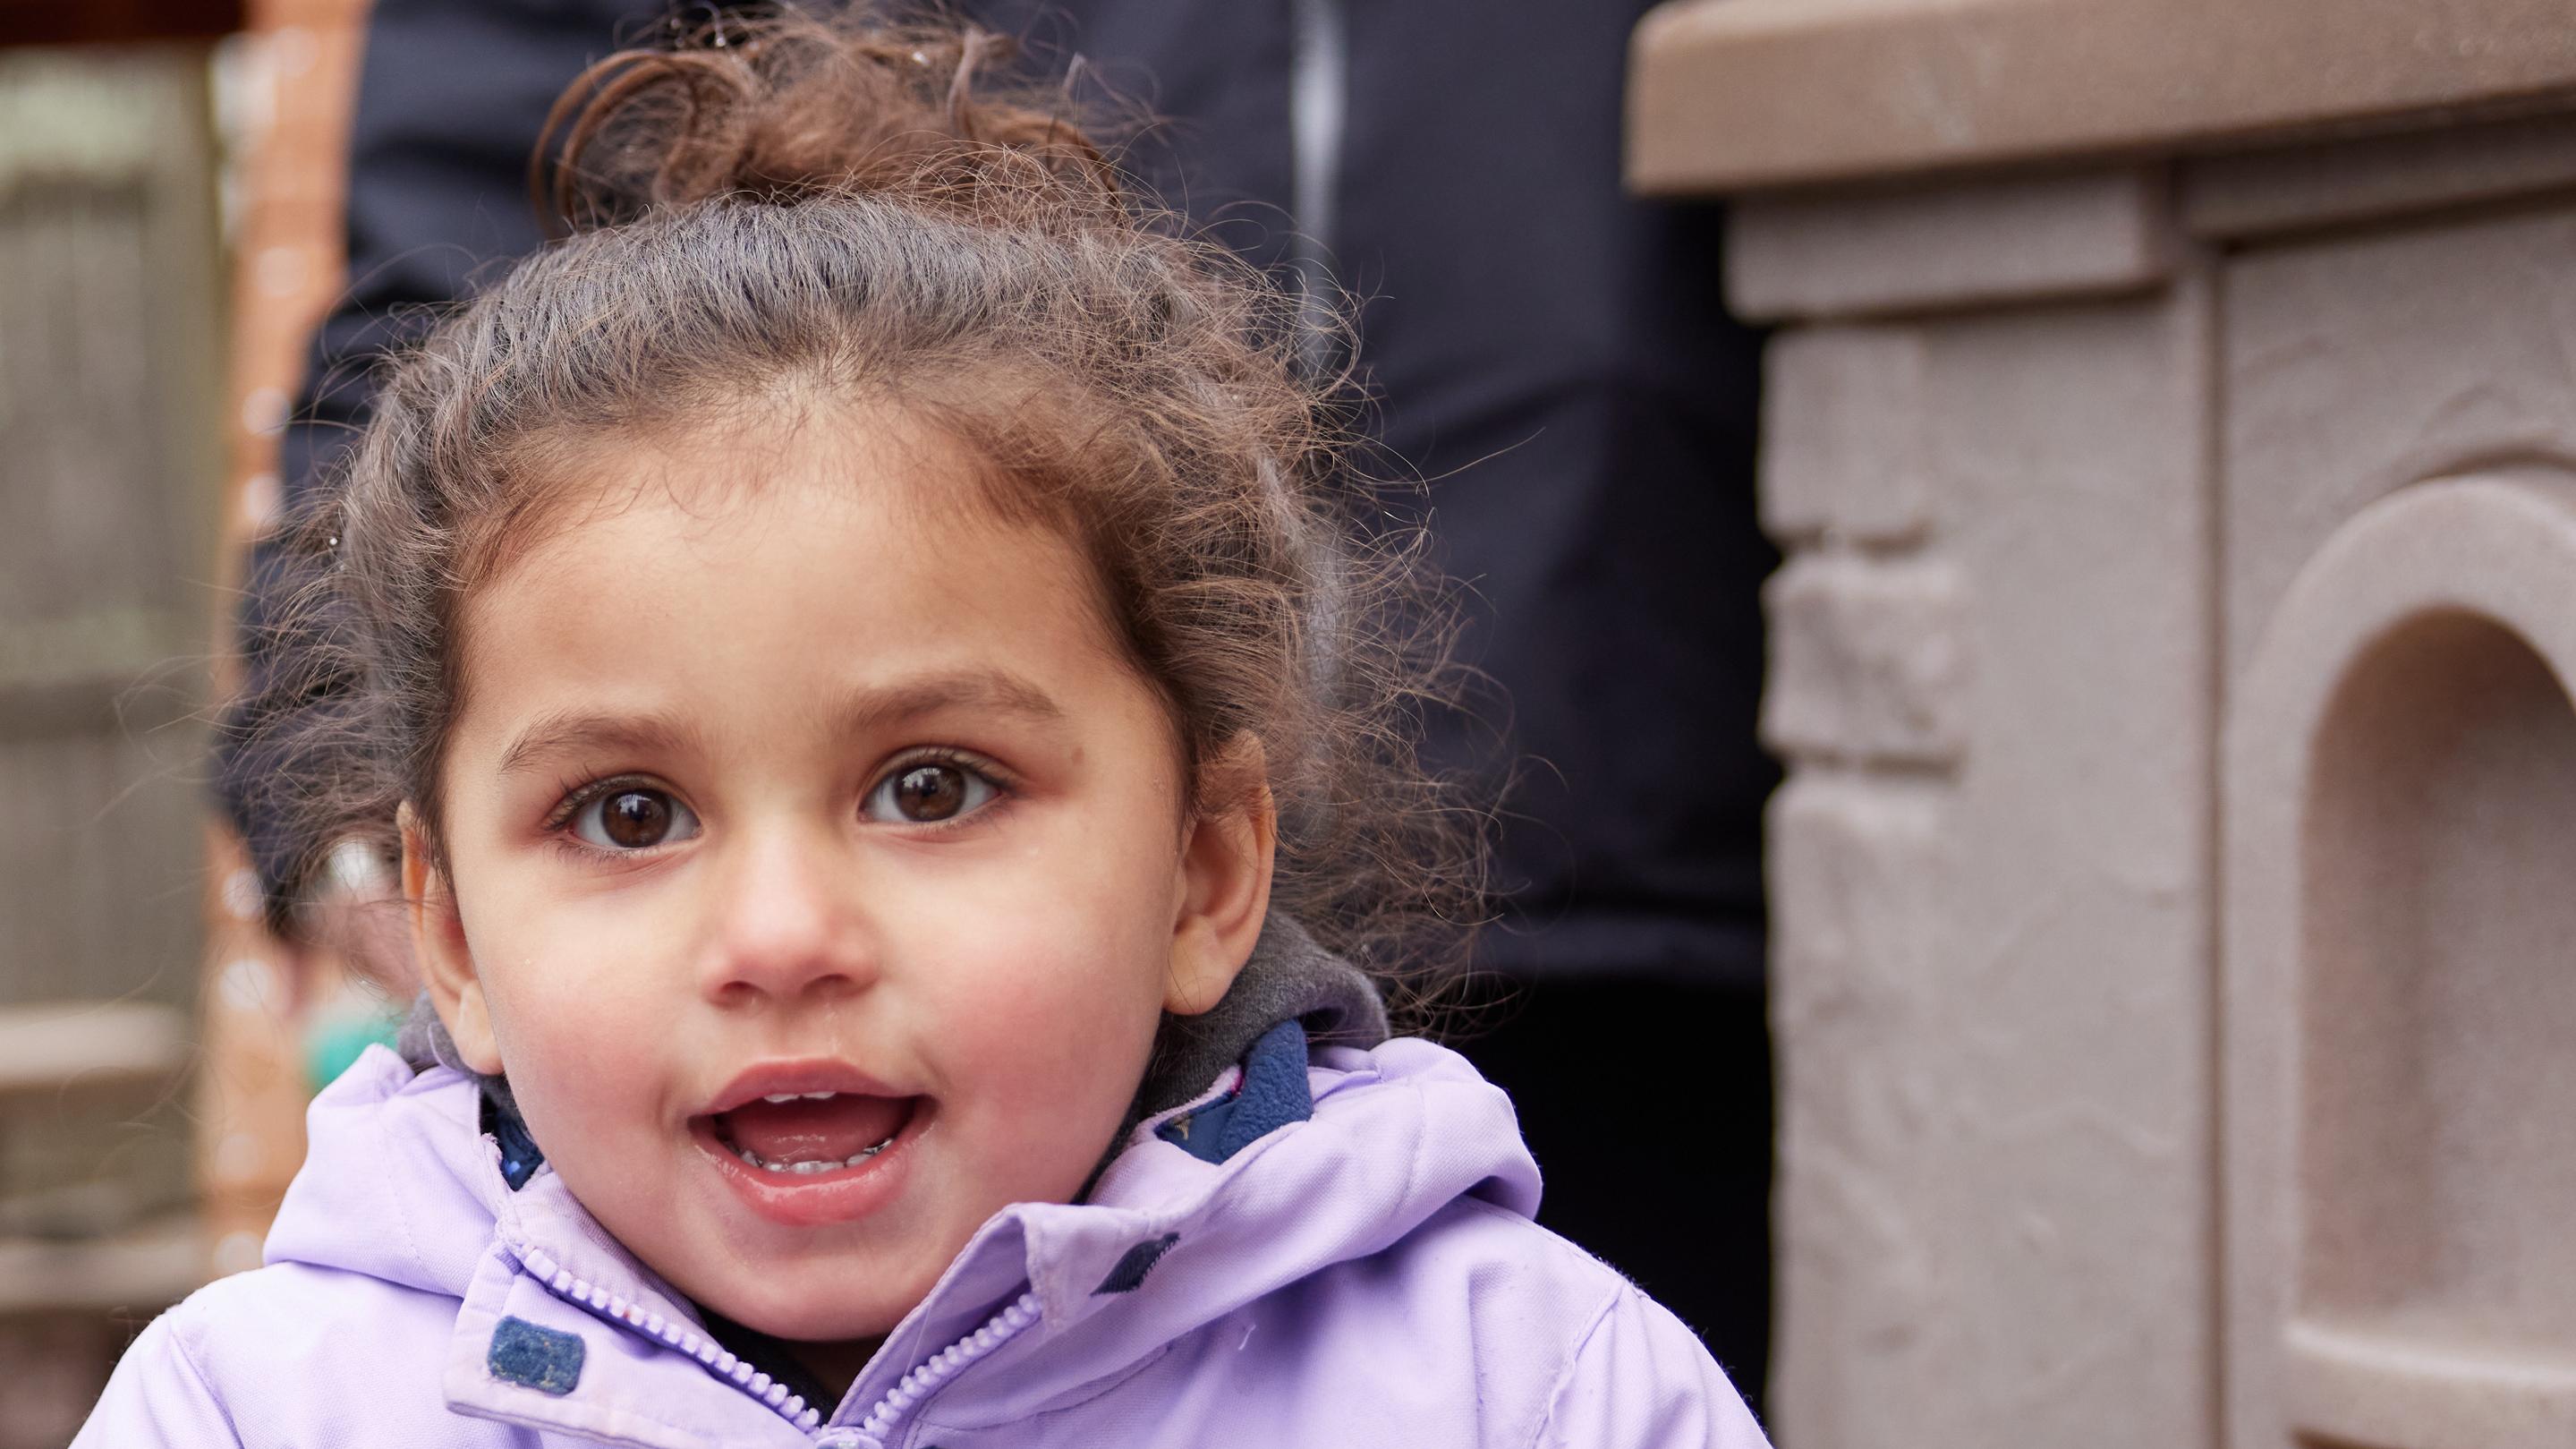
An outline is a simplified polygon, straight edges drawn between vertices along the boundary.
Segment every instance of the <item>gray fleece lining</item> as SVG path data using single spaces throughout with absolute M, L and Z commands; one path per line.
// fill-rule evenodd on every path
M 1343 1045 L 1369 1049 L 1389 1038 L 1388 1018 L 1373 981 L 1353 965 L 1323 949 L 1299 923 L 1275 913 L 1266 920 L 1250 957 L 1223 999 L 1201 1016 L 1165 1016 L 1128 1124 L 1190 1100 L 1273 1026 L 1292 1018 L 1304 1025 L 1311 1046 Z

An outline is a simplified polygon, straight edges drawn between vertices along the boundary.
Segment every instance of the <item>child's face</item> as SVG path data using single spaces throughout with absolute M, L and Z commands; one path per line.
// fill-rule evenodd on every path
M 945 444 L 861 445 L 840 429 L 811 425 L 775 445 L 600 458 L 599 477 L 647 482 L 609 491 L 477 592 L 466 616 L 465 696 L 442 773 L 451 898 L 409 850 L 418 950 L 444 1017 L 473 1066 L 507 1072 L 533 1134 L 570 1190 L 619 1240 L 695 1301 L 785 1339 L 846 1341 L 881 1335 L 920 1299 L 976 1227 L 1009 1202 L 1069 1199 L 1107 1146 L 1140 1079 L 1160 1012 L 1212 1005 L 1248 953 L 1267 899 L 1271 836 L 1266 804 L 1216 821 L 1189 817 L 1172 724 L 1099 623 L 1087 570 L 1057 537 L 918 502 L 932 488 L 959 495 L 961 461 Z M 837 1093 L 774 1105 L 769 1094 Z

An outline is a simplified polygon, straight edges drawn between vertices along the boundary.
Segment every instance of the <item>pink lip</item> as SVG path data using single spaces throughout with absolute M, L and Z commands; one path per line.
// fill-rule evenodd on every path
M 822 1092 L 897 1098 L 919 1095 L 885 1084 L 844 1063 L 828 1058 L 805 1058 L 758 1063 L 739 1074 L 694 1115 L 711 1117 L 770 1095 Z
M 937 1110 L 931 1099 L 921 1098 L 895 1138 L 876 1155 L 856 1165 L 810 1175 L 756 1169 L 729 1150 L 717 1136 L 712 1116 L 692 1119 L 690 1133 L 720 1176 L 754 1214 L 787 1227 L 814 1227 L 857 1220 L 876 1212 L 899 1195 L 915 1155 L 911 1148 L 926 1131 Z
M 816 1058 L 759 1063 L 738 1075 L 688 1122 L 689 1133 L 722 1179 L 752 1213 L 786 1227 L 811 1227 L 853 1221 L 876 1212 L 899 1195 L 915 1155 L 911 1150 L 937 1115 L 936 1099 L 891 1088 L 848 1065 L 830 1059 Z M 799 1174 L 757 1169 L 725 1146 L 714 1120 L 724 1112 L 769 1095 L 825 1091 L 911 1100 L 914 1105 L 900 1130 L 887 1146 L 859 1164 L 822 1173 Z

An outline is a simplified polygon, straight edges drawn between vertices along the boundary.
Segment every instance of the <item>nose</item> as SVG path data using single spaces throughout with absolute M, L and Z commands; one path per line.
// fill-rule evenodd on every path
M 722 868 L 709 873 L 707 885 L 714 895 L 701 972 L 702 990 L 719 1005 L 741 1005 L 757 1000 L 849 995 L 864 991 L 879 976 L 876 945 L 862 909 L 850 860 L 824 832 L 784 824 L 736 831 Z

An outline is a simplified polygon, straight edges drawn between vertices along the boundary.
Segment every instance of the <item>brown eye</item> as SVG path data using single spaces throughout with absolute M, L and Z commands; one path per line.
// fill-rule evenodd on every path
M 927 822 L 947 819 L 956 815 L 966 799 L 965 781 L 961 771 L 946 765 L 923 765 L 903 772 L 898 778 L 895 790 L 895 802 L 900 813 L 909 819 Z
M 883 778 L 870 794 L 866 812 L 871 819 L 932 825 L 959 818 L 978 810 L 1000 793 L 998 787 L 981 773 L 962 765 L 928 760 L 906 766 Z
M 693 814 L 664 790 L 640 787 L 619 787 L 595 797 L 578 811 L 572 821 L 576 835 L 589 844 L 613 851 L 637 851 L 696 834 L 697 823 Z

